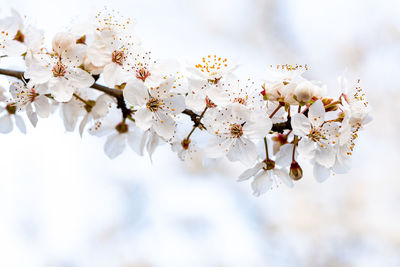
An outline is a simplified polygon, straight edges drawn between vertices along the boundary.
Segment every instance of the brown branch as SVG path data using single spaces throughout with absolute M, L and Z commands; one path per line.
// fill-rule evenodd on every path
M 121 109 L 124 118 L 125 118 L 131 115 L 132 111 L 128 108 L 126 106 L 122 91 L 118 89 L 115 89 L 104 86 L 97 83 L 95 83 L 89 88 L 92 88 L 107 94 L 116 98 L 118 107 Z M 0 68 L 0 74 L 16 78 L 24 81 L 24 72 L 20 71 L 4 69 Z M 287 122 L 277 123 L 273 124 L 272 131 L 281 133 L 285 130 L 290 130 L 292 129 L 290 121 L 290 117 Z M 191 120 L 195 123 L 196 127 L 202 124 L 199 122 L 200 115 L 196 114 L 196 113 L 189 109 L 185 109 L 182 113 L 186 115 L 190 116 Z

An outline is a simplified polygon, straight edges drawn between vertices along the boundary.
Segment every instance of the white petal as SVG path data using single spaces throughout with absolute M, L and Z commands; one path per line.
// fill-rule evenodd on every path
M 164 103 L 163 108 L 164 109 L 168 111 L 168 113 L 173 114 L 178 114 L 182 112 L 186 107 L 185 104 L 185 100 L 183 96 L 174 94 L 171 94 L 170 97 L 166 98 L 163 102 Z
M 207 145 L 205 149 L 205 152 L 208 157 L 213 158 L 217 158 L 225 156 L 229 151 L 231 144 L 235 141 L 232 139 L 227 139 L 216 137 L 218 138 L 212 138 Z
M 34 127 L 36 127 L 38 121 L 38 117 L 36 112 L 34 112 L 31 104 L 28 104 L 26 107 L 26 113 L 29 120 Z
M 219 86 L 207 86 L 206 94 L 211 100 L 213 102 L 218 105 L 222 105 L 224 106 L 230 103 L 230 101 L 229 96 L 230 96 L 229 92 L 228 92 Z
M 136 106 L 142 106 L 146 104 L 149 99 L 149 93 L 147 88 L 142 81 L 139 81 L 135 79 L 128 82 L 125 87 L 123 91 L 123 94 L 126 101 L 131 105 L 135 107 Z
M 74 89 L 65 78 L 53 78 L 49 84 L 49 88 L 52 95 L 56 101 L 61 102 L 65 102 L 70 101 L 74 92 Z
M 27 67 L 27 68 L 24 74 L 24 77 L 29 79 L 35 83 L 35 84 L 39 84 L 48 82 L 53 76 L 52 70 L 43 66 L 41 66 L 37 64 L 32 64 Z
M 271 188 L 273 181 L 270 175 L 271 175 L 270 171 L 265 171 L 261 172 L 256 176 L 254 180 L 251 184 L 251 186 L 253 190 L 253 194 L 258 197 L 260 195 L 265 193 Z
M 292 160 L 293 144 L 286 144 L 282 146 L 281 146 L 279 151 L 276 155 L 276 157 L 275 161 L 276 165 L 283 167 L 288 167 L 291 163 Z M 297 153 L 297 150 L 296 151 Z
M 141 131 L 137 128 L 130 125 L 127 139 L 128 144 L 132 150 L 136 152 L 138 155 L 142 155 L 141 147 L 142 131 Z
M 294 134 L 302 137 L 307 135 L 310 133 L 311 127 L 309 119 L 303 114 L 299 113 L 297 113 L 291 117 L 291 124 L 293 131 Z
M 49 102 L 47 97 L 43 95 L 41 95 L 37 97 L 33 103 L 34 103 L 35 109 L 39 117 L 43 118 L 47 118 L 50 114 L 51 110 L 51 106 Z
M 7 133 L 11 132 L 13 128 L 13 124 L 11 118 L 9 114 L 6 114 L 1 117 L 0 118 L 0 133 Z
M 81 138 L 83 134 L 83 131 L 88 121 L 90 114 L 91 113 L 87 113 L 82 120 L 79 126 L 79 130 L 80 136 Z
M 285 169 L 281 169 L 275 168 L 274 171 L 275 175 L 279 177 L 284 184 L 290 188 L 292 188 L 294 187 L 294 183 L 292 179 L 291 179 L 287 170 Z
M 149 137 L 146 147 L 148 153 L 151 161 L 152 161 L 152 156 L 159 143 L 160 139 L 158 135 L 152 131 L 151 130 Z
M 150 94 L 154 97 L 158 98 L 159 99 L 164 99 L 168 97 L 169 97 L 170 91 L 174 82 L 175 79 L 171 77 L 167 79 L 166 79 L 158 86 L 151 89 Z
M 243 131 L 245 135 L 249 137 L 249 138 L 260 139 L 264 137 L 268 134 L 272 127 L 272 120 L 267 117 L 260 115 L 256 117 L 253 116 L 253 120 L 252 122 L 248 121 L 246 123 L 243 127 Z
M 26 46 L 22 43 L 18 41 L 14 40 L 7 40 L 1 45 L 4 46 L 3 53 L 11 57 L 15 57 L 20 56 L 27 50 Z
M 109 136 L 104 146 L 104 151 L 107 156 L 112 159 L 113 159 L 119 155 L 123 152 L 125 148 L 126 138 L 127 138 L 126 134 L 122 134 L 116 133 Z
M 103 72 L 103 76 L 105 84 L 110 87 L 114 87 L 116 85 L 120 85 L 123 83 L 128 81 L 129 77 L 129 76 L 127 72 L 123 70 L 121 66 L 115 63 L 110 63 L 105 66 Z
M 303 137 L 298 143 L 298 146 L 296 150 L 297 150 L 300 155 L 308 159 L 314 157 L 315 153 L 315 148 L 316 144 L 312 140 L 307 137 Z
M 196 112 L 200 112 L 203 111 L 206 106 L 205 95 L 201 93 L 192 93 L 188 92 L 190 93 L 186 96 L 185 101 L 186 105 L 191 109 Z
M 333 171 L 336 173 L 341 174 L 347 173 L 350 169 L 351 167 L 350 158 L 346 158 L 338 159 L 338 157 L 333 167 Z
M 328 168 L 332 167 L 334 165 L 336 157 L 336 151 L 333 147 L 328 145 L 329 146 L 319 147 L 318 147 L 316 151 L 315 158 L 316 162 Z
M 98 119 L 104 117 L 108 114 L 109 110 L 109 103 L 113 101 L 113 100 L 110 96 L 106 94 L 102 94 L 96 99 L 96 103 L 91 112 L 94 119 Z
M 93 77 L 87 72 L 79 68 L 75 68 L 69 72 L 66 76 L 71 85 L 72 86 L 76 88 L 86 88 L 92 86 L 95 81 Z
M 325 114 L 325 109 L 323 104 L 321 100 L 318 100 L 310 106 L 308 113 L 308 117 L 313 126 L 320 126 L 324 122 Z
M 257 159 L 257 150 L 255 145 L 253 142 L 246 138 L 237 138 L 235 142 L 233 142 L 227 155 L 227 158 L 232 161 L 239 161 L 248 166 L 250 166 L 254 164 L 254 163 Z
M 247 180 L 251 177 L 254 176 L 262 169 L 263 163 L 259 162 L 253 167 L 246 170 L 239 176 L 237 181 L 243 181 Z
M 327 168 L 323 166 L 318 164 L 319 163 L 315 163 L 314 166 L 313 170 L 314 178 L 319 182 L 324 182 L 328 177 L 329 179 L 330 174 L 330 170 Z
M 153 113 L 145 107 L 141 108 L 139 108 L 135 113 L 135 121 L 137 126 L 143 130 L 147 130 L 151 127 L 153 119 Z
M 26 134 L 26 126 L 22 117 L 17 114 L 14 115 L 16 125 L 17 127 L 21 132 L 21 133 Z
M 158 133 L 157 134 L 164 138 L 168 140 L 169 139 L 173 137 L 176 127 L 176 122 L 168 115 L 162 112 L 155 112 L 154 115 L 155 115 L 155 119 L 153 123 L 154 130 Z

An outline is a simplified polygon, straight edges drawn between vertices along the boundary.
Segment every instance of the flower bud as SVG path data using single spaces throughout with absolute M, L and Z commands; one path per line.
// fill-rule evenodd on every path
M 296 181 L 302 178 L 303 174 L 303 171 L 299 164 L 296 162 L 292 162 L 291 167 L 290 165 L 290 170 L 289 175 L 292 179 Z
M 308 81 L 304 81 L 297 85 L 297 86 L 294 91 L 294 95 L 296 100 L 301 103 L 306 103 L 311 100 L 313 96 L 318 96 L 320 93 L 320 88 L 317 86 Z
M 53 39 L 52 44 L 53 51 L 59 54 L 61 54 L 66 50 L 67 50 L 73 46 L 75 43 L 76 45 L 76 39 L 73 34 L 60 32 L 55 35 Z

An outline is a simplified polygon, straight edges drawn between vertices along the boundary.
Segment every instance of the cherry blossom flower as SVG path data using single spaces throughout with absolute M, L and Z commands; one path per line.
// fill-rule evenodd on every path
M 292 116 L 291 122 L 294 134 L 302 138 L 299 142 L 298 147 L 299 153 L 306 158 L 314 158 L 317 163 L 326 167 L 332 167 L 335 162 L 335 158 L 336 152 L 333 146 L 337 141 L 338 130 L 336 124 L 329 122 L 325 122 L 325 107 L 320 99 L 310 106 L 308 113 L 308 117 L 301 113 L 298 113 Z
M 254 164 L 257 157 L 256 147 L 251 139 L 260 139 L 267 135 L 272 126 L 271 120 L 267 117 L 260 116 L 260 114 L 254 114 L 243 112 L 243 110 L 232 107 L 229 107 L 217 112 L 215 116 L 207 118 L 206 123 L 208 131 L 216 136 L 216 138 L 211 139 L 205 152 L 210 158 L 218 158 L 226 155 L 229 160 L 234 161 L 240 161 L 245 164 L 248 165 Z
M 12 131 L 14 126 L 13 119 L 15 123 L 20 132 L 26 134 L 26 127 L 23 119 L 17 112 L 17 108 L 15 103 L 11 102 L 12 103 L 8 103 L 5 107 L 0 106 L 0 133 L 4 133 L 4 134 L 8 133 Z
M 214 87 L 220 83 L 221 79 L 234 79 L 235 77 L 233 71 L 239 66 L 232 62 L 228 61 L 228 59 L 216 56 L 217 55 L 208 55 L 207 57 L 203 57 L 201 62 L 193 66 L 195 67 L 189 67 L 188 70 L 192 73 L 192 77 L 188 78 L 188 94 L 186 98 L 186 105 L 196 111 L 201 112 L 206 106 L 209 108 L 215 107 L 216 105 L 210 98 L 208 95 L 210 89 Z
M 5 18 L 0 21 L 0 55 L 14 56 L 18 56 L 25 55 L 25 60 L 29 61 L 32 57 L 32 53 L 38 52 L 43 44 L 43 33 L 31 24 L 15 10 L 11 8 L 11 16 Z
M 125 149 L 126 145 L 127 145 L 138 154 L 141 155 L 142 154 L 141 145 L 141 136 L 143 135 L 143 131 L 135 127 L 134 123 L 129 120 L 122 120 L 121 115 L 116 108 L 114 104 L 113 106 L 109 111 L 108 115 L 94 122 L 93 126 L 90 127 L 89 132 L 92 136 L 93 135 L 100 137 L 107 136 L 107 139 L 104 146 L 104 152 L 109 158 L 113 159 L 122 154 Z
M 157 134 L 167 140 L 173 137 L 176 127 L 176 123 L 174 117 L 185 109 L 184 100 L 182 96 L 170 92 L 174 82 L 174 78 L 167 78 L 162 83 L 155 87 L 147 87 L 142 81 L 134 80 L 128 82 L 123 92 L 126 101 L 136 109 L 135 118 L 136 125 L 143 130 L 147 130 L 153 128 Z
M 141 42 L 132 34 L 131 27 L 133 23 L 130 18 L 125 18 L 115 10 L 105 10 L 103 11 L 99 11 L 95 20 L 93 37 L 94 41 L 88 45 L 84 60 L 84 64 L 88 69 L 97 73 L 102 70 L 104 81 L 108 86 L 113 87 L 127 82 L 134 74 L 132 68 L 136 46 Z
M 294 66 L 290 65 L 277 65 L 275 70 L 271 65 L 269 70 L 267 74 L 267 79 L 263 87 L 262 93 L 266 100 L 276 101 L 280 101 L 291 100 L 292 98 L 288 96 L 292 95 L 297 86 L 301 82 L 305 79 L 301 76 L 307 68 L 307 66 L 297 65 Z M 292 102 L 289 104 L 297 104 L 297 102 Z
M 46 118 L 50 115 L 51 109 L 51 105 L 48 98 L 44 95 L 48 89 L 43 86 L 34 86 L 29 83 L 25 85 L 24 83 L 20 82 L 14 82 L 10 87 L 10 92 L 15 102 L 16 107 L 20 111 L 25 110 L 28 118 L 35 128 L 38 121 L 38 116 L 42 118 Z
M 244 171 L 239 177 L 238 180 L 239 182 L 247 180 L 253 177 L 254 178 L 251 184 L 252 189 L 255 196 L 259 196 L 265 193 L 274 186 L 274 183 L 277 187 L 280 183 L 284 183 L 287 186 L 291 188 L 294 186 L 293 180 L 289 177 L 288 172 L 286 169 L 281 168 L 273 166 L 269 167 L 265 160 L 261 162 L 259 162 L 253 167 Z
M 80 68 L 85 47 L 82 45 L 78 45 L 74 44 L 66 47 L 60 51 L 60 47 L 54 47 L 55 53 L 43 53 L 29 65 L 25 73 L 25 77 L 30 79 L 33 84 L 47 84 L 51 94 L 57 102 L 66 102 L 70 100 L 75 90 L 78 89 L 90 87 L 94 82 L 93 77 L 88 73 Z
M 301 165 L 305 159 L 311 163 L 315 179 L 320 182 L 326 180 L 331 174 L 348 172 L 358 134 L 371 119 L 369 105 L 358 81 L 351 89 L 344 78 L 339 79 L 340 97 L 327 97 L 325 85 L 301 76 L 309 67 L 300 65 L 279 65 L 269 70 L 264 80 L 240 79 L 234 73 L 238 66 L 235 62 L 215 55 L 209 55 L 182 70 L 178 60 L 155 58 L 152 52 L 141 46 L 140 40 L 133 30 L 133 20 L 125 17 L 116 10 L 104 8 L 88 23 L 78 23 L 67 32 L 58 32 L 52 37 L 51 48 L 44 46 L 43 33 L 12 9 L 11 15 L 0 20 L 0 57 L 18 57 L 12 60 L 24 60 L 25 72 L 0 68 L 0 75 L 10 76 L 23 82 L 12 82 L 9 90 L 0 87 L 0 133 L 12 132 L 15 124 L 24 134 L 27 130 L 22 116 L 26 115 L 34 127 L 40 118 L 45 118 L 59 109 L 66 131 L 74 131 L 79 122 L 80 137 L 86 127 L 91 135 L 105 137 L 104 152 L 110 159 L 122 154 L 127 145 L 140 155 L 147 153 L 152 161 L 152 156 L 159 145 L 168 144 L 180 159 L 197 168 L 222 157 L 234 162 L 238 161 L 250 167 L 240 175 L 239 181 L 250 180 L 254 195 L 259 196 L 271 188 L 283 183 L 291 188 L 297 180 L 307 176 Z

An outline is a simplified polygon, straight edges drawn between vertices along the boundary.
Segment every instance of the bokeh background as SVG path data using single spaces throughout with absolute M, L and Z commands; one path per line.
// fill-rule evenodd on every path
M 350 0 L 225 0 L 91 1 L 43 1 L 1 0 L 2 15 L 8 13 L 11 7 L 30 17 L 37 26 L 44 29 L 47 36 L 69 28 L 76 20 L 89 17 L 97 9 L 105 5 L 135 19 L 137 32 L 144 44 L 160 56 L 192 61 L 210 53 L 236 59 L 242 63 L 239 75 L 262 78 L 270 64 L 296 63 L 309 65 L 308 77 L 325 82 L 333 92 L 337 89 L 336 77 L 345 73 L 351 82 L 359 78 L 371 104 L 373 120 L 360 135 L 353 158 L 353 168 L 348 175 L 336 175 L 320 185 L 314 180 L 309 166 L 305 166 L 307 175 L 291 190 L 281 185 L 260 198 L 252 197 L 249 183 L 237 183 L 236 178 L 243 170 L 242 165 L 225 162 L 203 169 L 185 165 L 165 146 L 158 148 L 151 163 L 147 157 L 142 158 L 129 150 L 115 160 L 109 160 L 103 153 L 103 140 L 86 135 L 81 140 L 78 133 L 66 133 L 58 116 L 40 121 L 36 130 L 29 126 L 27 136 L 16 131 L 0 137 L 0 266 L 9 267 L 159 267 L 311 266 L 400 266 L 400 78 L 400 0 Z M 0 67 L 13 66 L 12 62 L 2 62 Z

